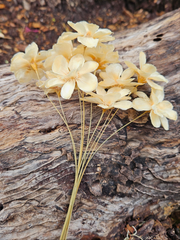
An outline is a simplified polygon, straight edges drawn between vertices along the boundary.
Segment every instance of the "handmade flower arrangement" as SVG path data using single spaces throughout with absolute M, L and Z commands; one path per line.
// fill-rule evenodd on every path
M 124 71 L 119 61 L 119 55 L 112 44 L 104 44 L 115 39 L 109 29 L 101 29 L 96 25 L 82 21 L 77 23 L 67 22 L 76 32 L 64 32 L 50 50 L 46 51 L 38 51 L 38 46 L 34 42 L 25 48 L 25 53 L 22 52 L 15 54 L 11 61 L 11 70 L 15 75 L 19 83 L 26 84 L 33 80 L 35 80 L 37 86 L 43 90 L 51 102 L 66 125 L 71 138 L 73 148 L 75 164 L 75 176 L 74 185 L 66 218 L 61 234 L 60 240 L 66 240 L 75 198 L 84 173 L 88 164 L 95 154 L 106 141 L 121 129 L 142 116 L 144 112 L 149 114 L 152 125 L 157 128 L 162 125 L 165 130 L 169 129 L 168 119 L 177 120 L 177 114 L 172 105 L 169 101 L 164 100 L 164 88 L 155 82 L 162 82 L 167 83 L 168 81 L 165 77 L 158 73 L 156 67 L 151 64 L 146 63 L 146 56 L 144 52 L 140 52 L 139 59 L 139 68 L 129 61 L 124 61 L 128 68 Z M 61 98 L 66 99 L 70 99 L 75 91 L 78 92 L 81 116 L 81 136 L 80 147 L 77 151 L 72 132 L 68 124 L 61 102 Z M 102 144 L 98 144 L 108 125 L 115 115 L 118 110 L 127 110 L 132 108 L 138 111 L 144 111 L 139 116 L 119 129 L 105 140 Z M 102 113 L 94 130 L 91 132 L 92 114 L 92 102 L 102 109 Z M 88 136 L 85 142 L 85 102 L 91 102 Z M 60 109 L 59 111 L 48 95 L 52 93 L 56 93 L 59 100 Z M 142 85 L 146 85 L 151 92 L 149 98 L 142 90 Z M 97 134 L 97 131 L 105 113 L 107 116 Z M 80 45 L 73 46 L 73 40 L 77 41 Z

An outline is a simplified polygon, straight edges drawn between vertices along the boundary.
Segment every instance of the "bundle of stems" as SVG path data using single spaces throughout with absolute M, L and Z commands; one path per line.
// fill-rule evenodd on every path
M 59 93 L 57 93 L 61 112 L 55 105 L 50 98 L 48 94 L 46 95 L 54 107 L 65 124 L 68 130 L 70 135 L 73 148 L 75 164 L 75 177 L 74 184 L 69 204 L 68 211 L 66 217 L 61 234 L 60 240 L 65 240 L 67 237 L 69 227 L 73 210 L 73 208 L 78 190 L 82 179 L 86 169 L 89 163 L 100 148 L 113 136 L 134 121 L 143 116 L 147 112 L 144 112 L 131 121 L 124 125 L 118 129 L 107 138 L 100 144 L 99 143 L 106 129 L 118 111 L 118 109 L 113 112 L 113 109 L 107 110 L 102 109 L 101 115 L 93 131 L 92 130 L 92 102 L 90 105 L 90 117 L 88 130 L 87 139 L 85 139 L 85 123 L 86 117 L 85 102 L 83 101 L 84 93 L 78 90 L 79 96 L 81 123 L 81 138 L 80 143 L 79 154 L 78 155 L 72 132 L 66 118 L 61 101 Z M 107 115 L 101 127 L 100 125 L 105 113 Z M 97 134 L 98 127 L 99 130 Z M 86 146 L 85 144 L 86 141 Z

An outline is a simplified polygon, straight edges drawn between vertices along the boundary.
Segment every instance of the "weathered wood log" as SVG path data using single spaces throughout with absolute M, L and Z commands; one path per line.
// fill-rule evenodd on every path
M 59 238 L 66 214 L 74 179 L 74 163 L 70 138 L 67 129 L 44 93 L 31 84 L 26 86 L 19 84 L 10 70 L 8 65 L 1 65 L 0 70 L 1 79 L 0 84 L 1 93 L 0 98 L 0 140 L 0 240 L 17 240 L 22 239 L 35 240 L 54 240 Z M 121 234 L 125 233 L 124 227 L 130 218 L 143 220 L 150 215 L 154 215 L 157 220 L 165 220 L 170 213 L 179 206 L 180 198 L 180 118 L 175 122 L 170 121 L 170 130 L 166 131 L 162 128 L 156 129 L 152 127 L 150 121 L 146 122 L 134 123 L 118 133 L 101 148 L 90 163 L 82 180 L 75 204 L 69 230 L 68 239 L 92 239 L 94 235 L 98 239 L 124 239 Z M 180 114 L 180 84 L 179 80 L 180 72 L 180 29 L 180 15 L 178 9 L 150 22 L 142 25 L 135 29 L 131 29 L 115 34 L 116 39 L 114 43 L 119 53 L 122 61 L 126 59 L 138 64 L 138 56 L 140 51 L 147 52 L 148 62 L 155 65 L 160 73 L 170 80 L 165 89 L 166 99 L 172 102 L 176 111 Z M 62 101 L 69 125 L 78 144 L 80 136 L 80 125 L 79 104 L 76 97 L 69 101 Z M 127 114 L 120 113 L 114 119 L 105 133 L 105 138 L 127 121 Z M 157 221 L 150 219 L 138 231 L 138 235 L 144 238 L 149 234 Z M 101 110 L 94 110 L 93 126 L 94 128 Z M 55 95 L 50 96 L 57 106 L 58 101 Z M 165 240 L 167 233 L 163 233 Z

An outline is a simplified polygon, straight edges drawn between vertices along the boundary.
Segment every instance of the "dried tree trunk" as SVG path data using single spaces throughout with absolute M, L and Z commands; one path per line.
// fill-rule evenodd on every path
M 54 240 L 59 238 L 67 210 L 74 179 L 74 163 L 70 138 L 65 126 L 55 110 L 42 91 L 38 89 L 33 85 L 24 86 L 19 84 L 9 69 L 9 65 L 1 65 L 0 70 L 1 79 L 0 84 L 1 91 L 0 98 L 1 116 L 0 125 L 0 184 L 1 188 L 0 199 L 0 240 L 17 240 L 22 239 L 35 240 Z M 124 226 L 133 215 L 133 219 L 143 219 L 152 214 L 159 220 L 165 219 L 180 204 L 180 157 L 179 153 L 180 137 L 180 118 L 175 122 L 170 121 L 170 130 L 166 131 L 162 128 L 156 129 L 151 126 L 150 122 L 143 123 L 144 119 L 138 123 L 134 123 L 117 134 L 100 149 L 91 162 L 82 181 L 75 204 L 69 231 L 68 239 L 92 239 L 91 236 L 95 236 L 99 239 L 123 239 L 120 234 L 125 233 Z M 154 64 L 160 73 L 170 80 L 165 89 L 166 99 L 172 102 L 176 111 L 180 112 L 180 84 L 179 80 L 180 72 L 180 33 L 179 29 L 180 23 L 180 16 L 177 10 L 136 28 L 114 34 L 117 39 L 113 42 L 120 54 L 121 60 L 130 60 L 138 65 L 138 56 L 140 51 L 145 51 L 148 57 L 148 62 Z M 77 143 L 80 137 L 80 119 L 78 102 L 75 97 L 72 101 L 63 101 L 64 110 Z M 131 112 L 123 114 L 119 113 L 105 133 L 106 137 L 120 126 L 127 121 L 127 114 L 133 114 Z M 155 225 L 155 220 L 148 221 L 139 229 L 138 235 L 145 238 Z M 97 121 L 101 111 L 94 107 L 93 127 Z M 58 105 L 57 97 L 53 94 L 52 99 Z

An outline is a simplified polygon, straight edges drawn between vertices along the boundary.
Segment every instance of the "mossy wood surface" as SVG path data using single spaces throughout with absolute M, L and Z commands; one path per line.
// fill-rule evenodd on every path
M 56 111 L 42 91 L 32 84 L 26 86 L 19 84 L 10 70 L 9 65 L 0 65 L 0 110 L 0 231 L 0 240 L 55 240 L 59 238 L 66 214 L 74 179 L 74 164 L 72 147 L 68 131 Z M 84 176 L 76 199 L 68 236 L 68 240 L 79 239 L 85 235 L 90 236 L 94 235 L 104 239 L 115 239 L 125 226 L 126 219 L 131 216 L 139 218 L 155 214 L 159 220 L 164 219 L 177 207 L 180 201 L 180 116 L 176 122 L 170 121 L 170 130 L 166 132 L 163 128 L 155 129 L 145 117 L 136 123 L 132 124 L 117 134 L 101 148 L 90 163 Z M 172 102 L 176 111 L 180 114 L 180 18 L 179 9 L 143 25 L 135 29 L 131 29 L 115 34 L 116 39 L 114 43 L 120 55 L 120 61 L 129 60 L 138 65 L 138 56 L 140 51 L 144 51 L 147 56 L 147 62 L 155 65 L 160 73 L 170 80 L 165 89 L 166 99 Z M 62 102 L 68 121 L 78 147 L 80 139 L 80 122 L 79 103 L 76 97 L 71 100 Z M 123 113 L 119 112 L 105 133 L 103 140 L 135 114 L 131 111 Z M 100 109 L 93 105 L 93 129 L 100 115 Z M 58 101 L 56 96 L 52 94 L 51 98 L 58 107 Z M 86 104 L 88 113 L 90 107 Z M 87 127 L 89 122 L 87 113 Z

